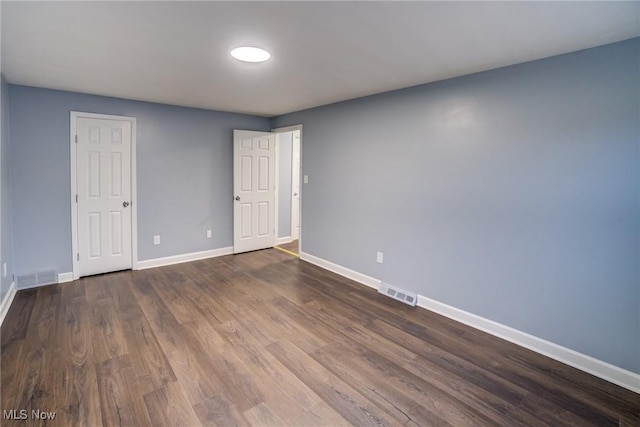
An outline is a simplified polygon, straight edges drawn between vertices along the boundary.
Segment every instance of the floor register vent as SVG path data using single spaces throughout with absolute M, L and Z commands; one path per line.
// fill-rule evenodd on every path
M 408 291 L 383 283 L 382 282 L 379 289 L 379 293 L 383 294 L 411 306 L 415 306 L 417 302 L 417 295 Z
M 54 284 L 58 283 L 58 273 L 54 270 L 48 270 L 22 275 L 18 275 L 16 284 L 18 289 L 23 289 L 46 285 Z

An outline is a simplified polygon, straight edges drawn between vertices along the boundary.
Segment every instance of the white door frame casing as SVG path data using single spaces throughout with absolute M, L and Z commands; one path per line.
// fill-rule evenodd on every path
M 136 170 L 136 118 L 134 117 L 89 113 L 71 111 L 70 116 L 70 173 L 71 181 L 70 185 L 71 213 L 72 254 L 73 280 L 80 278 L 80 271 L 77 257 L 79 244 L 78 243 L 78 220 L 76 196 L 77 194 L 77 181 L 76 128 L 78 118 L 87 118 L 109 120 L 127 121 L 131 123 L 131 197 L 130 205 L 131 209 L 131 222 L 132 268 L 137 270 L 138 256 L 137 233 L 137 213 Z
M 291 195 L 290 218 L 291 218 L 290 229 L 290 234 L 293 239 L 299 239 L 300 235 L 299 231 L 300 217 L 300 200 L 301 182 L 300 178 L 301 166 L 301 131 L 296 131 L 294 131 L 292 141 L 292 160 L 291 183 L 291 187 L 290 191 Z M 298 218 L 297 221 L 298 225 L 297 230 L 294 219 L 295 217 L 295 201 L 294 189 L 297 189 L 298 205 L 297 214 Z M 295 167 L 296 161 L 296 132 L 298 141 L 297 144 L 297 171 Z M 296 174 L 298 183 L 297 188 L 295 186 L 295 180 Z M 297 234 L 294 233 L 294 229 L 297 233 Z

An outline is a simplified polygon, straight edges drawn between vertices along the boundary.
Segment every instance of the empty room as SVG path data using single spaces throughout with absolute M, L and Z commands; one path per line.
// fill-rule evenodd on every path
M 4 1 L 0 1 L 0 344 L 0 426 L 640 426 L 640 2 L 428 2 Z

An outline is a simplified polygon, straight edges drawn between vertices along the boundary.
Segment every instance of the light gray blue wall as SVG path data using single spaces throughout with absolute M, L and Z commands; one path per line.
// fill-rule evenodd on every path
M 4 300 L 4 298 L 12 283 L 13 267 L 12 232 L 11 209 L 11 196 L 9 150 L 10 150 L 9 131 L 8 86 L 4 78 L 0 74 L 0 182 L 0 294 L 0 301 Z M 3 266 L 6 262 L 7 268 L 6 275 L 4 275 Z
M 267 118 L 186 108 L 21 86 L 9 85 L 14 242 L 14 257 L 16 275 L 54 267 L 61 273 L 72 271 L 69 127 L 70 110 L 137 117 L 137 195 L 139 261 L 232 246 L 232 129 L 270 130 L 270 122 Z M 152 245 L 155 233 L 161 235 L 161 245 Z M 213 239 L 207 239 L 205 231 L 213 229 Z
M 594 49 L 290 114 L 274 119 L 273 128 L 304 124 L 303 173 L 309 175 L 302 203 L 303 251 L 425 296 L 509 326 L 635 372 L 640 372 L 640 82 L 640 38 Z M 376 264 L 376 251 L 384 251 L 384 265 Z
M 287 237 L 291 235 L 291 180 L 292 176 L 291 171 L 293 132 L 286 132 L 279 135 L 278 170 L 279 168 L 278 219 L 278 237 Z

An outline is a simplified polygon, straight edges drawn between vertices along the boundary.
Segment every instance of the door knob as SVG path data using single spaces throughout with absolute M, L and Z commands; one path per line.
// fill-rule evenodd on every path
M 236 201 L 240 201 L 240 196 L 236 196 L 235 199 Z
M 126 207 L 125 208 L 129 206 L 129 202 L 128 201 L 124 201 L 122 205 L 124 206 L 122 207 Z

